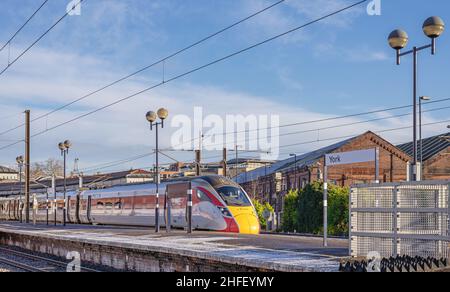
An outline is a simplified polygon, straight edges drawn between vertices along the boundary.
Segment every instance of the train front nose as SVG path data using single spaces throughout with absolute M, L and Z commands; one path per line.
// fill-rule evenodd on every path
M 230 211 L 235 219 L 238 225 L 239 229 L 239 233 L 244 234 L 253 234 L 258 235 L 260 232 L 260 227 L 259 220 L 254 211 L 252 207 L 245 207 L 247 208 L 239 207 L 229 207 Z

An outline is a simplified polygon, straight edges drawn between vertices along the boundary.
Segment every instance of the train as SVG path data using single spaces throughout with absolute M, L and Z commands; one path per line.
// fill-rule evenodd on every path
M 247 234 L 260 234 L 260 225 L 257 213 L 251 200 L 242 187 L 226 177 L 214 175 L 178 179 L 162 182 L 158 185 L 150 183 L 123 185 L 107 188 L 66 192 L 66 201 L 62 192 L 51 195 L 45 194 L 32 195 L 30 199 L 30 219 L 39 222 L 54 222 L 62 223 L 66 213 L 66 223 L 73 224 L 109 225 L 126 226 L 154 227 L 156 223 L 156 207 L 160 209 L 158 218 L 160 227 L 186 228 L 188 221 L 188 190 L 192 190 L 192 228 L 199 230 Z M 11 220 L 15 221 L 24 220 L 25 214 L 23 196 L 0 198 L 0 220 Z

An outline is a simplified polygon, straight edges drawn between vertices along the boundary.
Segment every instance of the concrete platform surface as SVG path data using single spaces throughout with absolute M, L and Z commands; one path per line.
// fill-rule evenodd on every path
M 329 248 L 322 248 L 322 238 L 275 235 L 257 235 L 259 236 L 197 231 L 190 235 L 181 230 L 175 230 L 168 235 L 163 228 L 160 234 L 155 234 L 153 229 L 126 227 L 76 225 L 61 226 L 29 225 L 12 222 L 0 222 L 0 233 L 8 234 L 8 233 L 84 243 L 103 246 L 107 246 L 138 250 L 144 252 L 162 253 L 246 266 L 257 269 L 272 271 L 295 272 L 338 272 L 339 260 L 348 255 L 348 240 L 340 239 L 329 239 Z

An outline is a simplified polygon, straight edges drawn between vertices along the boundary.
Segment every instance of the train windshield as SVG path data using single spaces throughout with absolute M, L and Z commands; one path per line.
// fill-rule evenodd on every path
M 217 189 L 217 191 L 221 197 L 225 202 L 228 206 L 251 206 L 251 203 L 244 191 L 240 188 L 232 186 L 225 186 Z

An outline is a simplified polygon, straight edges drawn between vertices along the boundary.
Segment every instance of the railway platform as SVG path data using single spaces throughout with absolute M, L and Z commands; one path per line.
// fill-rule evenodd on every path
M 0 222 L 0 244 L 18 247 L 65 258 L 68 253 L 78 252 L 81 258 L 81 263 L 98 264 L 125 271 L 154 272 L 254 272 L 329 272 L 338 271 L 340 261 L 348 255 L 348 240 L 340 239 L 330 239 L 328 248 L 322 248 L 322 238 L 265 234 L 259 235 L 248 235 L 195 231 L 191 235 L 182 230 L 173 230 L 170 234 L 162 230 L 157 234 L 150 228 L 74 225 L 63 226 L 29 225 L 12 222 Z

